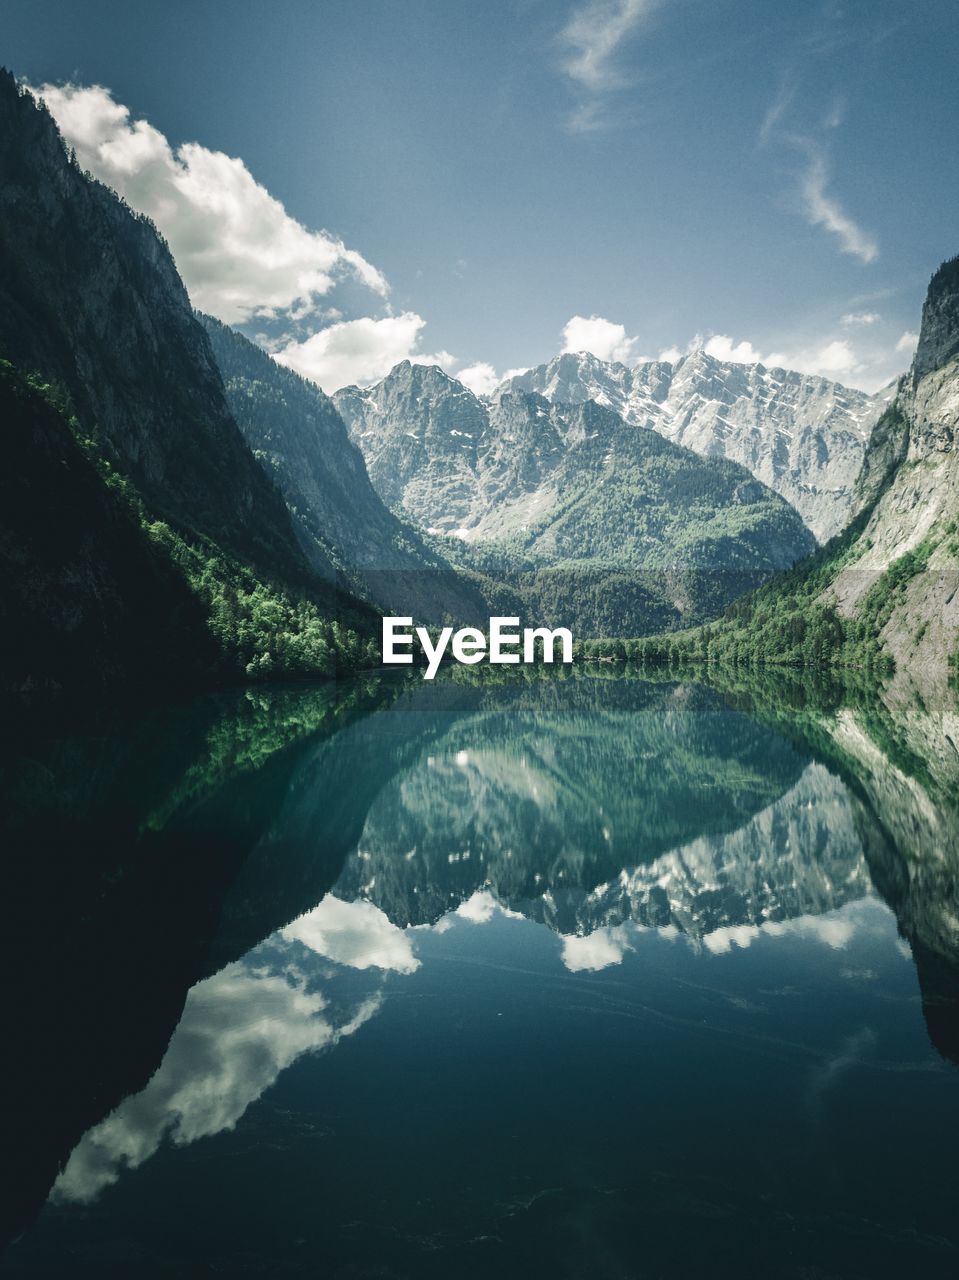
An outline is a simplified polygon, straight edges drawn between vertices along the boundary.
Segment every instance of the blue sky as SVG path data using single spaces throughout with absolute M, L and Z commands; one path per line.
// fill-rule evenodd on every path
M 153 216 L 170 242 L 195 302 L 257 335 L 283 359 L 331 389 L 345 381 L 371 379 L 404 355 L 436 358 L 481 388 L 506 370 L 536 364 L 569 345 L 629 361 L 708 342 L 719 355 L 772 358 L 872 389 L 908 364 L 927 278 L 942 259 L 959 252 L 959 5 L 950 0 L 483 0 L 380 0 L 162 3 L 5 0 L 3 59 L 30 85 L 74 86 L 47 98 L 83 162 Z

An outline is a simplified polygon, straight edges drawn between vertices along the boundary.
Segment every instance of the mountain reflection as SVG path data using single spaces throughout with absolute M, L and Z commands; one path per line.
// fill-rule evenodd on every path
M 870 891 L 870 882 L 857 825 L 860 807 L 841 781 L 821 765 L 771 754 L 771 772 L 762 785 L 731 759 L 725 784 L 709 778 L 708 809 L 686 810 L 687 830 L 705 829 L 687 842 L 638 862 L 621 860 L 656 848 L 656 831 L 646 810 L 612 812 L 598 805 L 597 829 L 577 841 L 562 816 L 578 809 L 582 832 L 593 758 L 587 749 L 579 773 L 552 771 L 542 780 L 523 754 L 517 766 L 515 743 L 511 751 L 434 755 L 390 783 L 373 804 L 356 852 L 348 858 L 334 892 L 375 902 L 398 924 L 429 923 L 479 888 L 489 887 L 500 903 L 565 935 L 585 935 L 628 921 L 650 927 L 670 927 L 701 939 L 726 929 L 827 912 Z M 741 817 L 751 806 L 759 809 L 734 831 L 723 831 L 731 811 Z M 669 808 L 670 782 L 659 786 L 651 803 Z M 621 857 L 609 858 L 614 823 Z M 800 776 L 793 786 L 783 787 L 796 771 Z M 784 793 L 767 805 L 770 790 Z
M 499 921 L 553 932 L 557 974 L 602 974 L 654 939 L 720 958 L 781 938 L 841 952 L 875 926 L 876 892 L 894 912 L 917 965 L 927 1026 L 940 1053 L 957 1058 L 956 974 L 959 969 L 952 813 L 888 761 L 859 769 L 852 754 L 768 715 L 766 723 L 703 687 L 588 676 L 492 684 L 369 682 L 332 690 L 265 690 L 237 699 L 215 699 L 99 741 L 97 756 L 63 738 L 33 745 L 14 762 L 7 828 L 33 860 L 16 863 L 4 955 L 20 984 L 13 1029 L 23 1052 L 3 1093 L 13 1121 L 7 1159 L 23 1174 L 9 1229 L 20 1229 L 54 1182 L 50 1203 L 91 1204 L 124 1173 L 145 1164 L 166 1143 L 178 1148 L 232 1129 L 293 1063 L 356 1037 L 399 991 L 421 980 L 430 937 Z M 52 875 L 70 889 L 43 959 L 36 960 L 20 922 L 41 917 Z M 66 960 L 79 944 L 83 959 L 75 975 Z

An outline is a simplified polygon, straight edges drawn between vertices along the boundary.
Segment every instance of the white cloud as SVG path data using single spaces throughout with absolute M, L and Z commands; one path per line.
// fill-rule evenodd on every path
M 590 352 L 601 360 L 627 362 L 632 359 L 637 339 L 627 337 L 625 327 L 598 316 L 583 317 L 576 315 L 568 321 L 563 330 L 563 352 Z
M 760 127 L 759 134 L 759 140 L 763 145 L 767 142 L 771 134 L 791 104 L 795 93 L 795 87 L 791 76 L 787 76 L 782 79 L 776 95 L 766 113 Z
M 847 327 L 860 326 L 870 326 L 879 322 L 882 318 L 880 314 L 876 312 L 852 312 L 844 314 L 840 318 L 840 324 Z
M 736 341 L 727 335 L 717 334 L 704 341 L 695 338 L 689 349 L 702 345 L 707 354 L 724 361 L 753 364 L 758 362 L 769 368 L 779 367 L 838 380 L 862 372 L 866 366 L 847 338 L 831 338 L 791 350 L 763 352 L 747 340 Z
M 358 969 L 377 968 L 406 974 L 414 972 L 420 965 L 414 955 L 410 937 L 391 922 L 379 908 L 366 901 L 346 902 L 329 893 L 316 908 L 300 917 L 280 931 L 285 940 L 300 942 L 316 953 L 343 965 Z
M 491 394 L 502 380 L 496 372 L 495 367 L 486 362 L 479 362 L 459 371 L 455 374 L 456 378 L 471 390 L 476 396 L 487 396 Z
M 455 914 L 476 924 L 486 923 L 491 920 L 497 909 L 498 904 L 489 891 L 477 890 L 467 899 L 460 903 L 456 910 Z
M 871 899 L 861 899 L 850 904 L 836 912 L 821 916 L 806 915 L 783 921 L 769 921 L 759 925 L 749 924 L 721 927 L 703 936 L 702 943 L 709 952 L 716 955 L 729 953 L 732 947 L 747 949 L 757 938 L 790 936 L 815 939 L 834 950 L 842 950 L 848 946 L 873 907 Z
M 906 331 L 900 337 L 895 346 L 895 351 L 899 353 L 913 354 L 918 344 L 919 336 L 916 332 Z
M 805 214 L 811 225 L 820 226 L 837 237 L 842 252 L 857 257 L 865 263 L 871 263 L 879 257 L 878 244 L 873 236 L 861 228 L 843 209 L 838 200 L 827 192 L 829 174 L 825 158 L 821 151 L 808 140 L 797 140 L 796 144 L 807 154 L 807 164 L 799 179 L 801 200 Z
M 719 360 L 743 363 L 766 363 L 766 359 L 749 341 L 745 340 L 735 343 L 733 339 L 726 335 L 713 335 L 704 343 L 704 350 L 710 355 Z
M 628 84 L 629 80 L 617 60 L 627 39 L 654 8 L 657 0 L 588 0 L 573 10 L 559 35 L 559 40 L 565 51 L 559 65 L 583 98 L 566 121 L 571 132 L 589 133 L 604 127 L 610 122 L 603 96 Z
M 625 39 L 653 7 L 651 0 L 592 0 L 574 10 L 559 36 L 568 51 L 562 62 L 563 71 L 575 82 L 591 92 L 598 93 L 622 86 L 625 82 L 622 72 L 616 67 L 614 59 Z
M 658 356 L 659 361 L 673 364 L 680 360 L 686 352 L 676 346 L 663 349 Z
M 75 148 L 80 165 L 121 193 L 133 209 L 149 215 L 167 240 L 194 305 L 230 324 L 292 310 L 301 317 L 314 311 L 316 299 L 328 293 L 340 276 L 351 275 L 383 297 L 389 290 L 383 275 L 362 256 L 325 231 L 310 231 L 286 212 L 284 206 L 256 181 L 242 160 L 191 142 L 173 149 L 165 136 L 145 120 L 133 120 L 127 107 L 116 102 L 106 87 L 45 84 L 35 91 L 46 102 L 68 144 Z
M 273 354 L 275 360 L 315 382 L 328 393 L 350 384 L 368 384 L 383 376 L 398 363 L 406 359 L 425 364 L 437 364 L 447 369 L 455 363 L 454 358 L 446 351 L 429 355 L 416 352 L 421 332 L 426 322 L 413 311 L 377 319 L 366 317 L 332 324 L 302 341 L 290 341 Z
M 810 353 L 800 354 L 797 358 L 799 363 L 795 365 L 801 372 L 816 373 L 825 376 L 837 376 L 857 372 L 860 367 L 859 360 L 849 342 L 844 339 L 834 339 Z

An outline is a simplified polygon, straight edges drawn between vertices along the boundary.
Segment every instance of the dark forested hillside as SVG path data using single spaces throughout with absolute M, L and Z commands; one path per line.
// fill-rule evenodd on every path
M 114 681 L 198 683 L 215 663 L 215 645 L 202 604 L 162 550 L 152 543 L 121 494 L 109 485 L 73 435 L 65 414 L 38 388 L 21 379 L 7 362 L 0 360 L 0 427 L 4 462 L 0 470 L 0 561 L 3 567 L 3 589 L 0 593 L 0 689 L 74 688 L 86 684 L 100 688 Z
M 305 578 L 307 570 L 278 492 L 251 455 L 227 407 L 220 378 L 204 330 L 196 320 L 169 251 L 151 223 L 131 211 L 114 192 L 82 173 L 67 154 L 52 117 L 4 71 L 0 84 L 0 353 L 18 368 L 38 371 L 67 390 L 81 424 L 97 432 L 106 452 L 133 481 L 151 509 L 187 532 L 212 537 L 228 550 L 274 573 Z
M 312 383 L 276 363 L 267 353 L 215 318 L 200 315 L 223 379 L 229 406 L 254 455 L 271 474 L 287 503 L 300 544 L 314 571 L 335 578 L 374 603 L 399 614 L 415 614 L 420 621 L 440 622 L 447 618 L 478 621 L 488 612 L 482 592 L 425 542 L 418 532 L 390 511 L 370 482 L 362 453 L 351 441 L 333 401 Z
M 169 252 L 151 223 L 133 213 L 114 192 L 82 173 L 65 149 L 51 116 L 5 72 L 0 72 L 0 357 L 4 363 L 7 502 L 0 516 L 7 630 L 0 688 L 85 686 L 94 689 L 135 679 L 220 681 L 255 677 L 329 674 L 340 665 L 372 660 L 376 612 L 316 573 L 300 548 L 287 508 L 272 478 L 254 457 L 230 412 L 206 332 L 196 319 Z
M 97 695 L 132 685 L 193 686 L 275 676 L 320 676 L 376 661 L 377 649 L 355 629 L 372 633 L 374 618 L 348 599 L 343 610 L 353 628 L 322 611 L 314 599 L 267 580 L 208 541 L 187 540 L 166 522 L 153 519 L 133 485 L 104 458 L 56 389 L 0 360 L 0 426 L 5 464 L 0 473 L 0 692 L 59 690 Z
M 135 682 L 227 681 L 250 677 L 317 676 L 373 659 L 376 613 L 337 582 L 322 579 L 304 555 L 274 478 L 257 462 L 229 410 L 217 365 L 168 250 L 151 223 L 130 211 L 115 193 L 81 172 L 65 149 L 51 116 L 5 72 L 0 72 L 0 357 L 4 362 L 5 499 L 0 526 L 5 593 L 2 689 L 82 686 L 91 691 Z

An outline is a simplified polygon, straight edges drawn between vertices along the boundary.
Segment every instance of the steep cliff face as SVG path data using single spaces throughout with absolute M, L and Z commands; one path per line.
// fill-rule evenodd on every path
M 371 389 L 346 388 L 334 398 L 367 462 L 372 480 L 386 501 L 435 533 L 456 534 L 466 543 L 511 539 L 522 552 L 549 564 L 569 558 L 601 560 L 635 568 L 656 566 L 773 570 L 787 566 L 813 545 L 796 512 L 742 467 L 724 458 L 706 458 L 665 440 L 655 432 L 637 432 L 607 405 L 596 401 L 552 402 L 535 393 L 506 389 L 485 403 L 439 369 L 403 363 Z
M 144 533 L 123 499 L 106 483 L 78 443 L 61 409 L 0 359 L 0 416 L 3 457 L 0 479 L 0 693 L 88 688 L 94 690 L 121 683 L 196 683 L 214 660 L 213 643 L 205 624 L 205 612 L 180 575 Z
M 206 334 L 195 318 L 168 249 L 149 222 L 131 212 L 115 193 L 81 172 L 68 155 L 51 116 L 5 72 L 0 72 L 0 353 L 23 370 L 36 371 L 67 389 L 84 429 L 96 433 L 117 467 L 131 478 L 153 512 L 188 533 L 209 537 L 227 550 L 280 575 L 306 578 L 307 570 L 282 500 L 269 477 L 255 461 L 230 413 Z
M 908 665 L 943 667 L 945 658 L 955 653 L 959 642 L 959 459 L 956 446 L 959 423 L 959 259 L 952 259 L 933 275 L 923 311 L 920 340 L 911 370 L 901 383 L 895 406 L 881 422 L 867 456 L 860 484 L 859 502 L 865 526 L 827 592 L 847 617 L 856 617 L 868 592 L 880 582 L 888 587 L 889 605 L 881 617 L 883 647 L 895 658 L 902 678 Z
M 931 281 L 915 362 L 874 429 L 857 484 L 851 520 L 839 536 L 793 570 L 736 605 L 715 628 L 688 632 L 669 644 L 668 654 L 681 660 L 744 663 L 760 666 L 836 666 L 877 669 L 894 678 L 886 693 L 904 716 L 910 703 L 942 706 L 951 696 L 946 687 L 959 654 L 959 463 L 955 444 L 959 417 L 959 272 L 956 259 L 938 270 Z M 661 661 L 668 649 L 652 641 L 633 646 L 632 655 Z
M 949 364 L 959 353 L 959 256 L 942 264 L 931 279 L 923 309 L 920 336 L 909 379 L 915 386 L 928 374 Z
M 483 617 L 485 606 L 477 590 L 428 547 L 417 532 L 390 511 L 370 481 L 362 453 L 350 439 L 345 425 L 331 398 L 313 384 L 277 364 L 264 351 L 212 317 L 200 316 L 224 381 L 228 405 L 254 455 L 272 475 L 287 504 L 300 545 L 313 570 L 326 577 L 343 581 L 353 590 L 394 613 L 437 622 L 447 616 L 472 621 Z
M 506 389 L 537 392 L 552 402 L 577 404 L 590 399 L 614 409 L 630 424 L 652 430 L 703 455 L 737 461 L 793 505 L 821 542 L 838 532 L 848 518 L 857 477 L 872 426 L 895 391 L 891 388 L 874 397 L 820 377 L 777 368 L 720 361 L 699 349 L 672 364 L 658 360 L 629 367 L 617 362 L 605 362 L 588 353 L 566 353 L 506 382 Z

